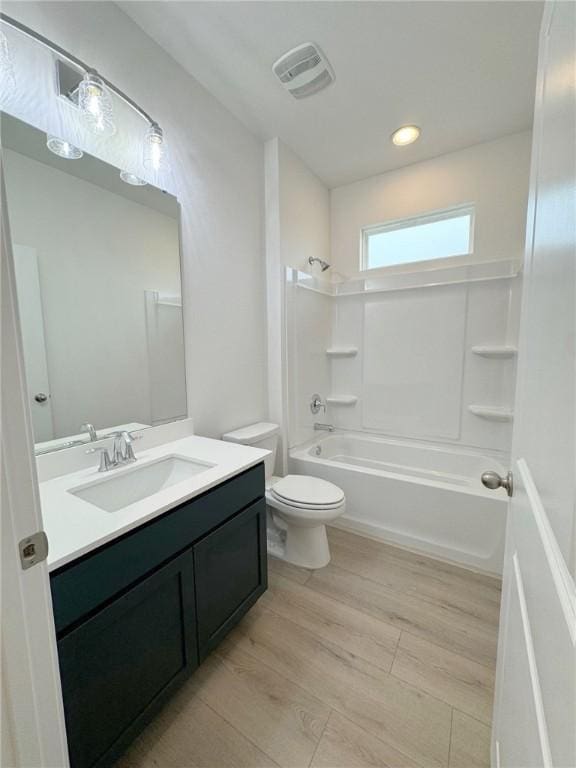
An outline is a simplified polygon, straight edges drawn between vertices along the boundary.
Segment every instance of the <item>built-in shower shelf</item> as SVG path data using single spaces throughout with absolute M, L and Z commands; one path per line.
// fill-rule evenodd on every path
M 499 345 L 480 345 L 472 347 L 472 352 L 477 355 L 488 358 L 509 358 L 514 357 L 517 353 L 517 348 L 513 346 Z
M 467 407 L 470 412 L 478 417 L 493 421 L 504 422 L 512 422 L 514 414 L 512 409 L 502 406 L 493 406 L 471 405 Z
M 332 405 L 352 406 L 356 404 L 358 400 L 358 397 L 353 395 L 335 395 L 329 396 L 326 399 L 327 404 Z
M 357 355 L 358 351 L 358 347 L 348 346 L 344 346 L 336 347 L 327 348 L 326 352 L 327 356 L 332 357 L 353 357 Z

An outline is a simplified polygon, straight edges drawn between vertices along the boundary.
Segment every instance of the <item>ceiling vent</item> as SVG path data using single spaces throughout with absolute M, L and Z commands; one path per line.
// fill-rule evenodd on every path
M 333 70 L 327 59 L 319 47 L 313 43 L 309 42 L 300 45 L 287 52 L 274 63 L 272 68 L 284 88 L 290 92 L 297 99 L 304 98 L 318 92 L 332 83 L 335 78 Z

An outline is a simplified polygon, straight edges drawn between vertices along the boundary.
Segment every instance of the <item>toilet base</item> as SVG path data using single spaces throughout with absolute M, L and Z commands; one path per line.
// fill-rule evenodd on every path
M 297 566 L 309 569 L 317 569 L 325 567 L 330 561 L 330 553 L 325 525 L 321 525 L 310 527 L 300 527 L 287 524 L 285 530 L 279 529 L 273 524 L 268 526 L 267 547 L 269 554 L 277 558 Z
M 330 562 L 330 553 L 325 525 L 322 524 L 314 527 L 303 527 L 288 525 L 285 548 L 285 559 L 292 564 L 309 569 L 316 569 L 324 567 Z

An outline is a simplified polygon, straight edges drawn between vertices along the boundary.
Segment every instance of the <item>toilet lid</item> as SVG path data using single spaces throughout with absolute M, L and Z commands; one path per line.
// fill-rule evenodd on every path
M 319 478 L 300 475 L 288 475 L 276 483 L 271 489 L 272 494 L 285 501 L 289 504 L 292 503 L 304 506 L 317 507 L 333 506 L 338 504 L 344 500 L 344 494 L 342 490 L 332 483 Z

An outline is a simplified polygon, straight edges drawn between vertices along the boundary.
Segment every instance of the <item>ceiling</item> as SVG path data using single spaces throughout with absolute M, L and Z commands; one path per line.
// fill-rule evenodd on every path
M 264 139 L 280 136 L 330 188 L 525 129 L 531 126 L 536 72 L 538 35 L 542 9 L 541 2 L 450 2 L 374 1 L 338 2 L 310 0 L 295 2 L 219 2 L 138 2 L 120 2 L 122 9 L 256 134 Z M 323 92 L 298 101 L 280 86 L 271 70 L 272 63 L 287 50 L 307 40 L 319 44 L 335 69 L 336 81 Z M 396 148 L 389 139 L 393 129 L 411 122 L 423 128 L 420 140 L 410 147 Z

